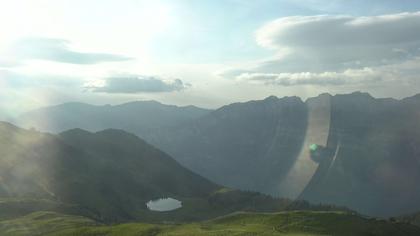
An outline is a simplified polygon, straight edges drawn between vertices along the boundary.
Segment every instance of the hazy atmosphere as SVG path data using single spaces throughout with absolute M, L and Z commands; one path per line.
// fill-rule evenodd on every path
M 376 97 L 394 97 L 399 98 L 413 95 L 418 92 L 419 57 L 420 51 L 420 3 L 416 1 L 364 1 L 270 0 L 254 1 L 250 0 L 200 1 L 177 0 L 74 1 L 17 1 L 1 1 L 0 44 L 0 109 L 9 117 L 30 109 L 72 101 L 86 102 L 96 104 L 116 104 L 134 100 L 157 100 L 164 103 L 180 105 L 195 105 L 208 108 L 216 108 L 229 103 L 263 98 L 270 95 L 310 97 L 325 92 L 334 93 L 345 93 L 359 90 L 369 92 Z
M 165 235 L 205 236 L 252 235 L 281 236 L 314 235 L 419 236 L 420 230 L 420 1 L 409 0 L 79 0 L 0 0 L 0 236 L 113 236 Z

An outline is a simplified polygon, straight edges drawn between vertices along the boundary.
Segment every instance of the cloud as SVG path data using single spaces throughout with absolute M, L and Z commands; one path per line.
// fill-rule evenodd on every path
M 320 47 L 349 46 L 365 46 L 384 45 L 403 44 L 413 42 L 418 42 L 420 39 L 420 34 L 417 29 L 420 19 L 420 11 L 413 13 L 403 13 L 391 15 L 372 16 L 366 17 L 336 16 L 323 15 L 313 16 L 298 16 L 286 17 L 275 20 L 265 25 L 257 31 L 257 41 L 261 46 L 270 48 L 295 47 Z
M 343 71 L 308 72 L 284 73 L 240 72 L 233 78 L 238 81 L 245 81 L 249 83 L 256 84 L 274 85 L 283 86 L 314 85 L 312 86 L 344 87 L 348 85 L 353 85 L 361 87 L 377 86 L 382 87 L 386 84 L 392 83 L 394 87 L 390 87 L 391 90 L 397 89 L 398 86 L 407 86 L 417 88 L 420 81 L 420 57 L 399 63 L 374 67 L 356 68 L 347 69 Z
M 159 78 L 151 76 L 123 76 L 119 77 L 111 77 L 104 80 L 91 82 L 85 85 L 85 88 L 92 92 L 115 93 L 152 93 L 167 92 L 180 91 L 190 86 L 190 84 L 185 84 L 181 79 L 176 79 L 171 81 L 163 80 Z
M 268 23 L 259 29 L 256 34 L 257 43 L 263 47 L 276 50 L 279 56 L 260 65 L 261 69 L 276 70 L 283 72 L 310 71 L 344 70 L 350 68 L 360 68 L 394 63 L 414 58 L 420 54 L 420 12 L 363 17 L 322 15 L 314 16 L 295 16 L 281 18 Z
M 91 53 L 75 51 L 69 48 L 70 42 L 66 40 L 53 38 L 24 38 L 14 43 L 8 51 L 2 54 L 2 58 L 7 58 L 0 60 L 0 66 L 7 67 L 17 66 L 27 60 L 35 59 L 59 62 L 66 63 L 87 65 L 88 64 L 94 64 L 104 62 L 114 62 L 130 60 L 133 58 L 120 55 L 101 53 Z
M 237 76 L 236 79 L 240 81 L 246 81 L 254 83 L 260 83 L 272 85 L 292 86 L 301 85 L 329 85 L 336 86 L 350 84 L 362 84 L 370 82 L 378 82 L 382 80 L 382 74 L 378 71 L 373 70 L 370 68 L 365 68 L 361 69 L 350 69 L 343 72 L 331 72 L 313 73 L 309 72 L 291 73 L 244 73 Z
M 336 15 L 296 16 L 279 18 L 264 25 L 256 31 L 256 42 L 262 47 L 273 51 L 274 56 L 228 70 L 223 72 L 222 76 L 255 83 L 285 86 L 305 85 L 330 86 L 373 83 L 399 79 L 412 82 L 420 73 L 420 66 L 416 65 L 420 57 L 420 12 L 384 15 L 360 17 Z M 406 69 L 407 65 L 410 65 L 410 69 Z

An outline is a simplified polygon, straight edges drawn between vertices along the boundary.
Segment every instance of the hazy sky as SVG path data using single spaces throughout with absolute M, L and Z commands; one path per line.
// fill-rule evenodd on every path
M 182 105 L 191 104 L 206 107 L 214 107 L 233 102 L 264 98 L 270 95 L 283 96 L 297 95 L 304 98 L 324 92 L 341 93 L 362 90 L 380 97 L 406 97 L 420 92 L 420 1 L 404 0 L 346 0 L 148 0 L 68 0 L 0 0 L 0 114 L 11 116 L 36 107 L 74 101 L 102 104 L 154 99 L 165 103 Z

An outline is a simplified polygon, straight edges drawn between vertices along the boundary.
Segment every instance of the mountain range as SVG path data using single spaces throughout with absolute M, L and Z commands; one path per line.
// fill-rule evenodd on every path
M 417 184 L 420 180 L 420 125 L 418 121 L 420 117 L 420 95 L 398 100 L 389 98 L 377 99 L 366 93 L 356 92 L 351 94 L 337 95 L 324 94 L 304 101 L 297 97 L 289 97 L 279 98 L 272 96 L 262 100 L 231 104 L 212 111 L 192 107 L 187 108 L 174 107 L 164 115 L 151 108 L 146 111 L 141 102 L 131 103 L 128 109 L 113 110 L 110 114 L 95 111 L 117 108 L 106 106 L 88 110 L 92 113 L 77 112 L 83 107 L 91 107 L 85 104 L 65 104 L 33 111 L 23 116 L 17 123 L 32 126 L 43 131 L 60 131 L 80 126 L 92 131 L 102 128 L 120 128 L 133 133 L 175 158 L 180 164 L 198 174 L 220 185 L 246 190 L 262 192 L 273 196 L 307 200 L 314 203 L 327 203 L 345 206 L 367 215 L 380 216 L 392 216 L 409 213 L 420 208 L 420 188 Z M 150 116 L 160 121 L 152 125 L 144 122 Z M 168 106 L 153 102 L 146 102 L 148 106 L 163 107 Z M 183 118 L 178 117 L 182 112 Z
M 111 128 L 125 130 L 132 133 L 139 134 L 143 133 L 151 129 L 180 124 L 186 121 L 197 118 L 209 113 L 211 110 L 190 106 L 181 107 L 170 105 L 165 105 L 155 101 L 137 101 L 114 106 L 110 105 L 97 106 L 83 103 L 72 102 L 38 109 L 23 114 L 14 122 L 22 127 L 31 128 L 33 127 L 43 131 L 57 133 L 76 128 L 87 130 L 93 132 L 99 131 Z

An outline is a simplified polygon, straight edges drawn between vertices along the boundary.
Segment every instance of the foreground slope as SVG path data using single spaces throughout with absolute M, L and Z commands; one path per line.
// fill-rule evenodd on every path
M 285 199 L 277 199 L 254 192 L 245 192 L 221 187 L 186 169 L 166 154 L 151 146 L 136 136 L 120 130 L 108 130 L 92 133 L 79 129 L 72 130 L 56 135 L 21 129 L 7 123 L 0 123 L 0 219 L 11 219 L 36 211 L 51 211 L 86 216 L 100 222 L 110 223 L 131 221 L 156 222 L 168 221 L 181 222 L 208 219 L 241 210 L 270 212 L 288 209 L 338 209 L 330 206 L 313 206 L 303 202 L 295 202 Z M 146 205 L 148 201 L 167 197 L 175 198 L 182 202 L 182 207 L 173 211 L 165 212 L 157 212 L 149 210 Z
M 99 224 L 94 221 L 85 217 L 79 216 L 59 214 L 54 212 L 36 212 L 17 218 L 0 221 L 0 235 L 6 236 L 7 235 L 13 236 L 36 235 L 46 235 L 50 233 L 63 231 L 66 230 L 72 230 L 76 228 L 88 226 L 94 226 Z
M 398 220 L 409 223 L 415 225 L 419 226 L 420 228 L 420 214 L 418 211 L 417 213 L 406 215 L 399 217 Z
M 29 235 L 95 235 L 112 236 L 123 235 L 127 236 L 134 235 L 192 235 L 197 236 L 204 235 L 282 235 L 362 235 L 379 236 L 383 235 L 396 236 L 400 235 L 409 236 L 420 235 L 420 228 L 409 224 L 364 218 L 357 215 L 339 212 L 292 211 L 268 214 L 248 213 L 237 213 L 205 222 L 176 225 L 171 225 L 135 223 L 107 226 L 98 224 L 86 218 L 47 212 L 38 212 L 16 219 L 5 221 L 0 221 L 0 234 L 5 236 L 14 235 L 24 236 Z
M 97 218 L 106 221 L 117 221 L 153 217 L 153 213 L 147 209 L 145 203 L 153 199 L 164 197 L 173 197 L 185 201 L 185 209 L 196 200 L 204 200 L 220 187 L 184 168 L 166 154 L 149 145 L 135 136 L 122 131 L 109 130 L 93 134 L 82 130 L 74 130 L 63 133 L 59 136 L 24 130 L 6 123 L 0 123 L 0 189 L 0 205 L 11 208 L 11 199 L 26 204 L 35 209 L 40 209 L 28 203 L 28 199 L 37 200 L 59 206 L 66 204 L 72 204 L 89 211 Z M 194 217 L 189 212 L 186 217 Z M 15 204 L 18 209 L 23 205 Z

